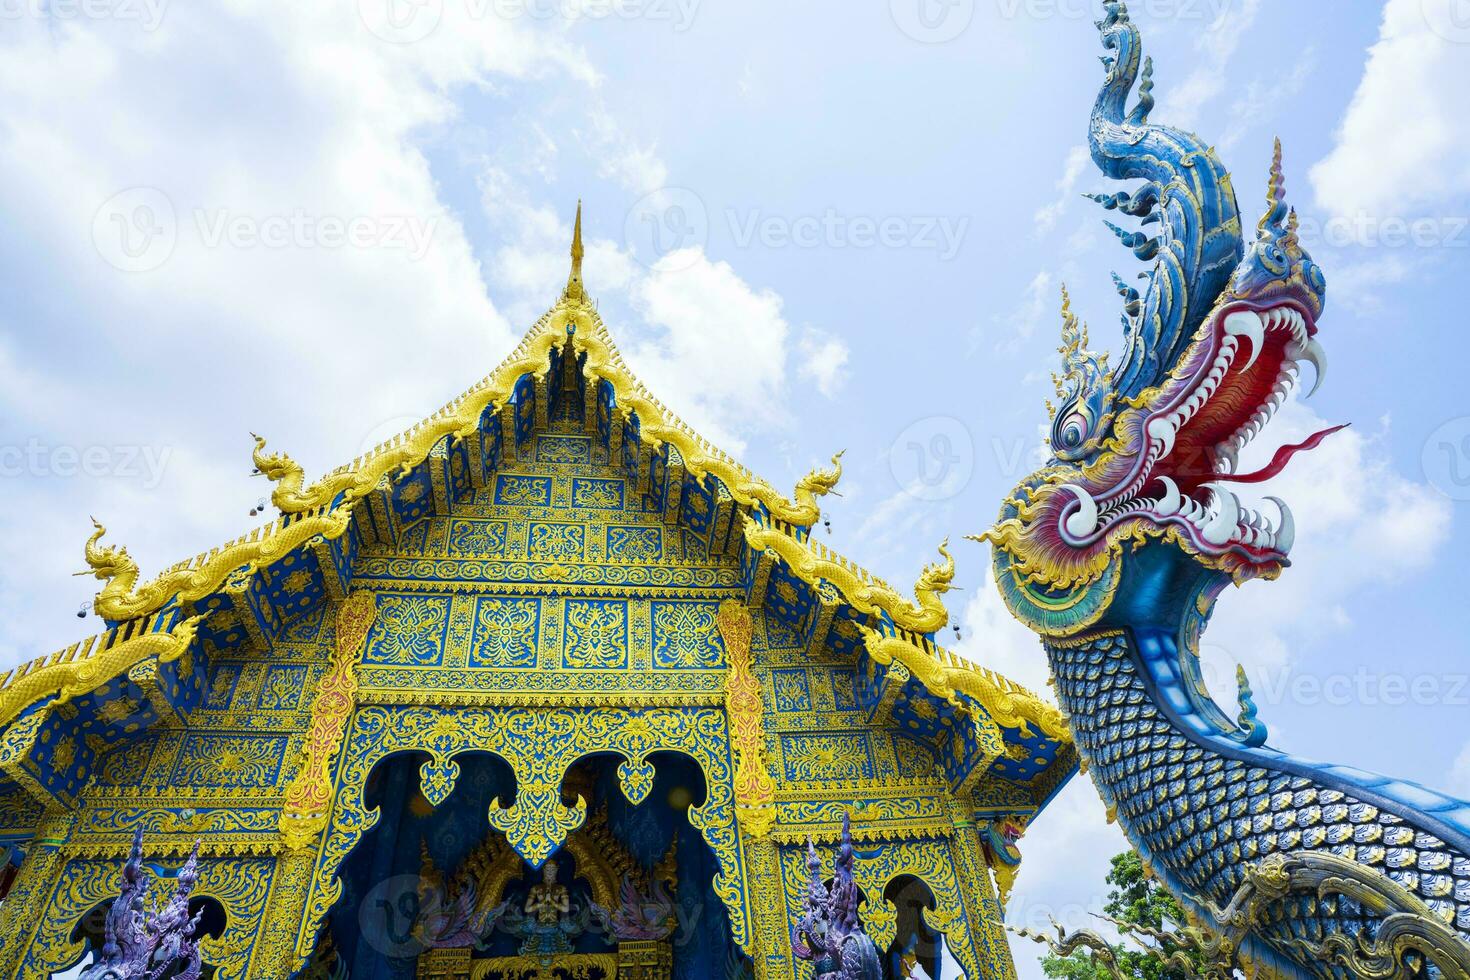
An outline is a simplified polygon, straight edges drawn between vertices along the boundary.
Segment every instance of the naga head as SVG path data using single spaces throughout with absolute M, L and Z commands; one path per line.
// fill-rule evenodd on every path
M 1144 182 L 1133 192 L 1091 196 L 1105 207 L 1140 219 L 1153 237 L 1111 226 L 1123 243 L 1152 265 L 1142 292 L 1113 277 L 1124 302 L 1125 347 L 1117 366 L 1087 349 L 1088 335 L 1063 295 L 1063 372 L 1056 379 L 1060 402 L 1053 412 L 1049 462 L 1011 493 L 994 528 L 982 537 L 993 545 L 997 581 L 1013 613 L 1043 636 L 1068 636 L 1100 623 L 1173 620 L 1190 607 L 1207 612 L 1200 595 L 1252 578 L 1275 578 L 1287 563 L 1295 533 L 1291 510 L 1278 500 L 1279 515 L 1264 516 L 1242 506 L 1229 484 L 1261 482 L 1280 471 L 1295 452 L 1313 447 L 1332 430 L 1280 451 L 1265 470 L 1237 473 L 1240 451 L 1261 431 L 1294 388 L 1302 361 L 1313 363 L 1320 384 L 1326 361 L 1316 335 L 1325 300 L 1325 278 L 1300 242 L 1295 215 L 1286 205 L 1279 143 L 1271 170 L 1266 211 L 1246 248 L 1230 178 L 1209 146 L 1193 135 L 1147 122 L 1152 98 L 1151 63 L 1142 64 L 1138 34 L 1122 3 L 1113 2 L 1099 27 L 1108 50 L 1107 77 L 1091 119 L 1091 155 L 1107 176 Z M 1144 78 L 1135 107 L 1125 104 L 1140 74 Z

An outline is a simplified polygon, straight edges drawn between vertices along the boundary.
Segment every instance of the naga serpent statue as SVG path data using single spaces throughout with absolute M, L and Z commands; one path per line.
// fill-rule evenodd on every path
M 1296 977 L 1470 976 L 1470 803 L 1354 768 L 1314 763 L 1269 747 L 1242 674 L 1238 722 L 1210 699 L 1201 678 L 1197 645 L 1220 593 L 1230 584 L 1277 577 L 1287 564 L 1296 530 L 1284 502 L 1273 521 L 1242 506 L 1229 484 L 1262 482 L 1335 429 L 1283 449 L 1258 473 L 1237 473 L 1238 453 L 1269 421 L 1296 384 L 1299 363 L 1311 363 L 1320 385 L 1326 361 L 1317 337 L 1326 279 L 1300 242 L 1296 214 L 1286 206 L 1279 142 L 1269 181 L 1267 209 L 1247 245 L 1230 177 L 1210 146 L 1192 134 L 1151 123 L 1153 72 L 1123 2 L 1108 2 L 1100 23 L 1106 77 L 1090 119 L 1090 150 L 1096 165 L 1110 179 L 1142 182 L 1131 192 L 1090 196 L 1107 209 L 1139 219 L 1147 234 L 1112 229 L 1151 268 L 1141 291 L 1114 277 L 1125 306 L 1125 344 L 1118 364 L 1087 350 L 1087 335 L 1064 301 L 1063 356 L 1047 464 L 1014 490 L 988 533 L 998 587 L 1013 614 L 1043 638 L 1058 698 L 1083 760 L 1108 808 L 1148 866 L 1197 920 L 1266 975 Z
M 881 980 L 884 971 L 874 941 L 868 936 L 860 919 L 859 908 L 863 896 L 854 878 L 853 870 L 856 854 L 852 843 L 850 817 L 844 813 L 842 834 L 830 887 L 823 881 L 821 861 L 812 842 L 808 844 L 809 883 L 802 913 L 792 930 L 793 953 L 798 960 L 811 963 L 813 980 Z

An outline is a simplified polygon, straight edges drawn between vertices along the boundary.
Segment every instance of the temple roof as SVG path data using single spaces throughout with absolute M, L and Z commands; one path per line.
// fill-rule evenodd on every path
M 359 542 L 448 509 L 455 496 L 471 490 L 468 473 L 493 471 L 505 444 L 529 438 L 548 375 L 574 356 L 588 410 L 605 445 L 616 446 L 630 477 L 657 470 L 668 489 L 661 503 L 678 520 L 687 499 L 702 497 L 729 527 L 721 546 L 746 566 L 752 606 L 765 603 L 765 590 L 782 581 L 799 595 L 792 612 L 800 612 L 813 649 L 845 643 L 855 656 L 869 656 L 891 691 L 888 710 L 901 711 L 918 696 L 939 706 L 919 716 L 956 712 L 975 721 L 990 765 L 1020 781 L 1047 783 L 1046 799 L 1075 771 L 1076 757 L 1061 712 L 1032 692 L 941 647 L 934 638 L 949 620 L 941 598 L 951 587 L 955 565 L 943 545 L 940 560 L 925 569 L 909 597 L 811 538 L 811 528 L 821 520 L 818 498 L 831 491 L 841 477 L 840 453 L 830 469 L 813 470 L 786 496 L 696 433 L 649 392 L 624 363 L 583 284 L 580 204 L 568 281 L 558 301 L 531 327 L 511 354 L 488 376 L 413 428 L 310 483 L 298 463 L 256 438 L 254 465 L 275 484 L 270 499 L 281 515 L 237 540 L 181 562 L 145 582 L 125 548 L 103 545 L 101 524 L 85 545 L 88 567 L 103 584 L 94 606 L 109 628 L 97 636 L 23 665 L 0 677 L 0 766 L 17 781 L 46 782 L 44 765 L 27 774 L 5 764 L 5 745 L 24 753 L 29 740 L 15 730 L 68 703 L 131 697 L 138 707 L 130 731 L 170 714 L 185 715 L 203 687 L 196 666 L 215 651 L 253 644 L 264 645 L 308 607 L 346 597 Z M 1001 730 L 1035 749 L 1004 755 Z M 283 589 L 286 569 L 306 574 L 306 588 Z M 56 797 L 57 787 L 30 786 L 43 798 Z M 835 631 L 846 623 L 845 641 Z

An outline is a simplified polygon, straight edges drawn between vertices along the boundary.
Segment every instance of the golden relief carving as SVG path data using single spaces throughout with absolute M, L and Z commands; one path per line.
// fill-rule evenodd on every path
M 729 663 L 726 685 L 726 706 L 730 721 L 730 738 L 736 759 L 735 786 L 737 814 L 742 830 L 758 839 L 768 835 L 775 819 L 775 786 L 765 758 L 764 706 L 759 681 L 752 675 L 750 646 L 752 635 L 751 617 L 744 605 L 728 599 L 719 608 L 717 621 Z
M 372 594 L 360 592 L 352 595 L 341 605 L 337 615 L 336 654 L 330 669 L 320 682 L 312 708 L 312 721 L 298 774 L 287 790 L 286 801 L 280 820 L 280 832 L 288 848 L 299 851 L 312 842 L 325 826 L 332 802 L 332 783 L 330 769 L 340 749 L 347 720 L 355 705 L 358 666 L 367 636 L 376 616 L 376 602 Z

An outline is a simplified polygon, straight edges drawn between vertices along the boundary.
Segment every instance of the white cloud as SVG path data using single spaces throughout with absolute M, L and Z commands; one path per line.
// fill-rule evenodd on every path
M 699 246 L 671 252 L 655 263 L 648 275 L 632 284 L 631 301 L 646 323 L 654 328 L 654 338 L 622 347 L 631 367 L 655 394 L 721 447 L 736 453 L 743 451 L 746 432 L 784 419 L 780 398 L 786 382 L 790 329 L 782 313 L 782 299 L 772 291 L 753 289 L 724 261 L 712 261 Z
M 1310 171 L 1319 210 L 1342 216 L 1370 215 L 1382 218 L 1428 213 L 1448 199 L 1470 194 L 1470 127 L 1464 126 L 1463 95 L 1470 87 L 1470 58 L 1466 57 L 1465 35 L 1455 39 L 1452 5 L 1459 0 L 1387 0 L 1378 41 L 1370 50 L 1362 79 L 1336 135 L 1336 143 L 1329 155 Z
M 1210 689 L 1227 709 L 1235 704 L 1234 665 L 1244 663 L 1264 709 L 1262 690 L 1294 663 L 1298 646 L 1321 643 L 1350 629 L 1356 617 L 1356 604 L 1368 590 L 1426 568 L 1434 559 L 1439 543 L 1446 539 L 1452 515 L 1450 503 L 1428 485 L 1410 480 L 1395 470 L 1387 447 L 1387 422 L 1376 433 L 1350 429 L 1335 434 L 1314 451 L 1294 458 L 1287 470 L 1253 495 L 1277 495 L 1291 504 L 1298 532 L 1291 565 L 1276 582 L 1247 584 L 1244 595 L 1226 592 L 1201 647 Z M 1292 399 L 1283 407 L 1263 438 L 1245 449 L 1240 470 L 1247 473 L 1267 463 L 1276 446 L 1298 442 L 1330 424 L 1305 405 Z M 1263 501 L 1255 507 L 1274 518 L 1274 505 Z
M 1228 113 L 1228 127 L 1216 144 L 1221 151 L 1227 151 L 1234 147 L 1247 132 L 1273 117 L 1279 109 L 1293 104 L 1317 65 L 1316 47 L 1307 47 L 1296 59 L 1291 71 L 1284 78 L 1274 73 L 1269 78 L 1254 80 L 1247 85 Z M 1261 172 L 1266 173 L 1263 165 Z
M 1161 81 L 1158 88 L 1162 96 L 1151 118 L 1188 131 L 1196 125 L 1203 107 L 1226 90 L 1229 66 L 1245 35 L 1254 25 L 1260 6 L 1260 0 L 1245 0 L 1238 8 L 1232 4 L 1223 5 L 1216 20 L 1196 34 L 1194 67 L 1181 83 L 1173 85 Z
M 798 375 L 812 381 L 823 395 L 830 398 L 835 396 L 845 381 L 850 352 L 845 342 L 840 338 L 828 332 L 808 327 L 802 334 L 797 345 Z
M 1064 165 L 1063 173 L 1056 185 L 1058 195 L 1056 199 L 1038 210 L 1035 215 L 1038 236 L 1050 232 L 1066 212 L 1077 194 L 1076 188 L 1083 174 L 1091 162 L 1090 151 L 1086 145 L 1075 146 L 1068 152 Z
M 1020 301 L 1007 315 L 996 315 L 991 324 L 1000 328 L 1000 337 L 995 344 L 995 349 L 1001 351 L 1013 351 L 1021 347 L 1034 333 L 1052 302 L 1058 302 L 1052 294 L 1054 279 L 1050 272 L 1042 270 L 1028 283 Z M 984 327 L 976 327 L 971 330 L 969 337 L 969 353 L 975 353 L 984 337 Z

